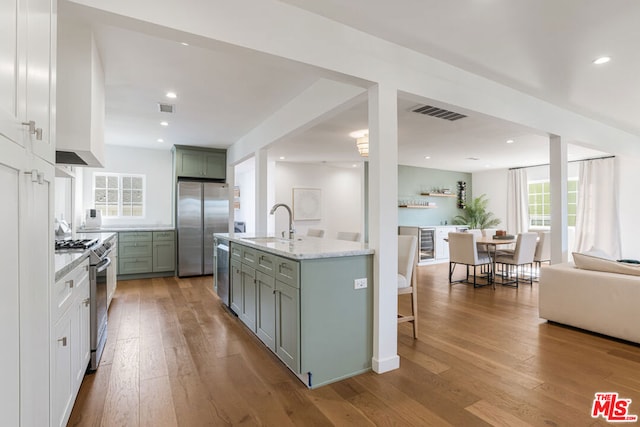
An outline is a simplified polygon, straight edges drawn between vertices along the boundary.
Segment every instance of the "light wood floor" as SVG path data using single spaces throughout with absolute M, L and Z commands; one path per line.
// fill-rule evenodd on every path
M 640 415 L 640 347 L 548 323 L 537 317 L 537 285 L 521 285 L 519 289 L 503 287 L 474 289 L 463 284 L 448 286 L 446 264 L 419 268 L 420 331 L 418 340 L 411 339 L 409 323 L 399 326 L 399 350 L 402 368 L 382 375 L 368 373 L 311 391 L 305 388 L 237 319 L 222 308 L 212 289 L 211 277 L 186 279 L 168 278 L 120 282 L 110 310 L 107 346 L 98 372 L 85 378 L 68 425 L 147 426 L 265 425 L 270 426 L 359 425 L 436 426 L 517 425 L 566 426 L 607 425 L 603 418 L 591 419 L 590 412 L 595 391 L 614 391 L 632 400 L 630 413 Z

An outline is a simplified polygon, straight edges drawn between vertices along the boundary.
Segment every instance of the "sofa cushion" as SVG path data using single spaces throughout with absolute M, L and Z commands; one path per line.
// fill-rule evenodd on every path
M 640 265 L 624 263 L 613 260 L 590 255 L 586 253 L 578 253 L 574 252 L 572 255 L 576 267 L 581 269 L 615 273 L 640 276 Z

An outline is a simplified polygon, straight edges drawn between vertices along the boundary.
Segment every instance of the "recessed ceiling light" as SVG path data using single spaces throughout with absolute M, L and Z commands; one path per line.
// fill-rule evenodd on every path
M 180 44 L 184 46 L 189 46 L 189 44 L 185 42 L 181 42 Z
M 432 159 L 430 158 L 432 157 L 428 156 L 423 157 L 427 160 Z
M 508 144 L 510 144 L 514 143 L 514 140 L 513 139 L 509 139 L 505 142 Z
M 158 139 L 157 140 L 158 143 L 163 143 L 164 141 L 164 139 L 160 138 Z
M 488 168 L 492 167 L 491 166 L 490 164 L 487 164 L 483 167 Z
M 353 168 L 357 167 L 357 164 L 352 164 L 352 167 L 355 167 Z
M 163 126 L 168 126 L 169 124 L 168 122 L 164 121 L 160 122 L 160 125 Z
M 167 99 L 168 98 L 174 99 L 177 98 L 177 94 L 174 92 L 167 92 L 166 95 Z
M 599 65 L 604 64 L 610 61 L 611 59 L 611 58 L 607 56 L 602 56 L 604 57 L 600 57 L 594 60 L 593 59 L 593 64 Z
M 286 158 L 284 156 L 280 156 L 279 158 L 280 160 L 284 160 Z

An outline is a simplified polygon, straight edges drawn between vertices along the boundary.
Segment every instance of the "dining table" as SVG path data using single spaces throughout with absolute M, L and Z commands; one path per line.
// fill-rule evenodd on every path
M 511 238 L 495 238 L 495 236 L 480 236 L 476 238 L 476 245 L 479 247 L 483 245 L 486 245 L 491 264 L 491 270 L 490 274 L 489 279 L 495 290 L 496 253 L 499 246 L 505 246 L 516 243 L 518 237 L 514 236 Z

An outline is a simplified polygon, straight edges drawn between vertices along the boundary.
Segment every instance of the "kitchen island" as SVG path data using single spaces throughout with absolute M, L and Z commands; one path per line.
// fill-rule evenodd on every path
M 371 370 L 373 343 L 373 251 L 362 243 L 310 237 L 297 237 L 292 240 L 243 234 L 215 233 L 215 238 L 229 242 L 230 262 L 230 307 L 244 324 L 300 378 L 310 389 Z

